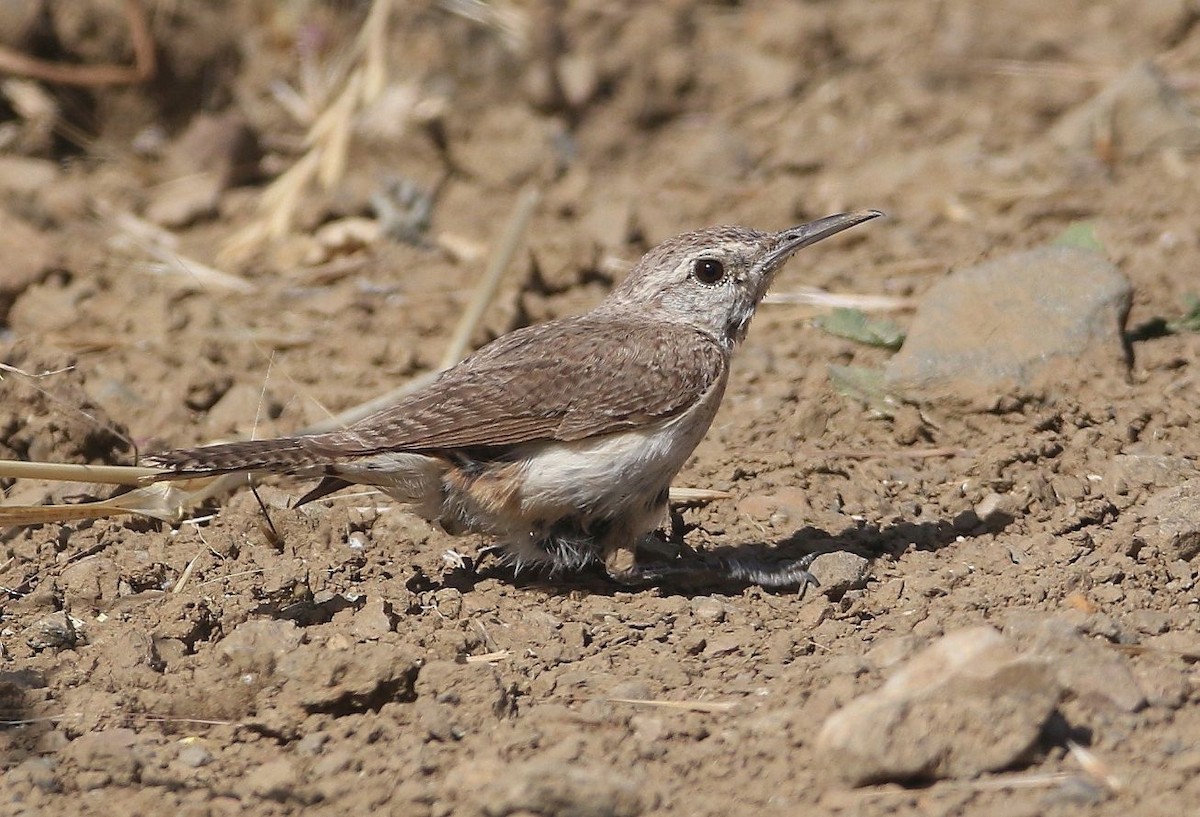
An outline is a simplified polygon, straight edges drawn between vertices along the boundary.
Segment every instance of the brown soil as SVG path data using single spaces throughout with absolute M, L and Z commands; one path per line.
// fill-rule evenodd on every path
M 880 417 L 833 388 L 828 364 L 880 367 L 888 355 L 817 331 L 806 307 L 764 305 L 740 353 L 721 413 L 677 484 L 728 490 L 734 499 L 680 510 L 676 523 L 691 548 L 795 558 L 814 549 L 846 549 L 870 558 L 870 582 L 842 595 L 614 588 L 600 574 L 555 581 L 512 575 L 473 554 L 481 542 L 454 538 L 365 492 L 291 511 L 286 503 L 306 486 L 272 482 L 259 490 L 275 530 L 249 491 L 222 502 L 212 518 L 176 529 L 138 519 L 20 528 L 0 538 L 0 690 L 8 726 L 0 730 L 0 812 L 11 814 L 698 814 L 1174 814 L 1200 803 L 1200 615 L 1195 562 L 1134 542 L 1143 503 L 1194 469 L 1200 446 L 1196 333 L 1136 341 L 1128 378 L 1098 377 L 1065 394 L 1009 395 L 986 406 L 937 403 Z M 721 222 L 776 228 L 843 209 L 877 206 L 891 216 L 804 252 L 775 287 L 917 296 L 947 270 L 1046 242 L 1085 218 L 1135 287 L 1130 327 L 1182 312 L 1185 294 L 1200 288 L 1200 160 L 1185 145 L 1133 151 L 1099 133 L 1088 151 L 1061 147 L 1050 129 L 1140 59 L 1154 59 L 1172 83 L 1196 97 L 1200 28 L 1187 2 L 799 1 L 521 4 L 527 44 L 514 50 L 497 31 L 425 3 L 395 4 L 389 81 L 447 105 L 433 126 L 393 113 L 373 136 L 357 137 L 348 171 L 333 192 L 308 194 L 298 214 L 302 234 L 333 218 L 368 213 L 368 199 L 388 176 L 439 189 L 425 246 L 385 241 L 317 268 L 301 263 L 313 242 L 304 236 L 272 244 L 232 270 L 256 288 L 246 295 L 151 271 L 92 207 L 143 212 L 190 158 L 177 147 L 200 110 L 237 110 L 263 155 L 258 173 L 226 167 L 214 213 L 178 230 L 179 254 L 215 265 L 219 245 L 250 220 L 263 180 L 297 157 L 303 130 L 270 95 L 272 81 L 298 82 L 297 38 L 347 43 L 362 19 L 351 3 L 151 3 L 162 66 L 151 86 L 103 91 L 54 89 L 68 135 L 8 144 L 58 164 L 0 164 L 5 209 L 42 236 L 40 274 L 0 298 L 3 361 L 30 373 L 75 368 L 35 380 L 8 374 L 0 384 L 0 458 L 132 462 L 135 450 L 292 431 L 377 395 L 437 364 L 487 256 L 457 257 L 434 244 L 494 247 L 523 185 L 543 193 L 524 251 L 475 340 L 592 305 L 646 247 L 678 231 Z M 880 685 L 892 666 L 947 631 L 988 622 L 1018 640 L 1039 620 L 1060 619 L 1106 645 L 1141 697 L 1067 695 L 1036 753 L 1014 771 L 1028 786 L 984 780 L 847 789 L 813 743 L 822 721 L 845 702 Z M 94 3 L 95 22 L 57 20 L 57 34 L 15 43 L 64 60 L 123 63 L 130 57 L 118 4 Z M 1115 791 L 1061 783 L 1084 774 L 1066 748 L 1066 735 L 1090 748 L 1122 785 Z M 29 503 L 85 491 L 17 483 L 5 501 Z M 997 493 L 1011 513 L 986 525 L 974 509 Z M 5 230 L 4 259 L 32 252 Z M 145 148 L 152 125 L 166 140 Z

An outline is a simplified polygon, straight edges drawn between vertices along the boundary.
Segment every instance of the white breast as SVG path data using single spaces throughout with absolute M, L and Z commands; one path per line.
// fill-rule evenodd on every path
M 620 514 L 632 504 L 653 502 L 655 496 L 667 488 L 706 432 L 719 404 L 722 389 L 714 388 L 703 400 L 683 414 L 642 428 L 569 443 L 540 444 L 521 454 L 528 458 L 521 489 L 521 511 L 531 517 L 551 518 L 577 514 L 607 517 Z

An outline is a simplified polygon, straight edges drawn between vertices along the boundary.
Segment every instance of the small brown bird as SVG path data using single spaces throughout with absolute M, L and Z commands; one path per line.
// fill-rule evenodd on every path
M 553 573 L 601 562 L 611 578 L 623 583 L 651 582 L 670 576 L 705 576 L 772 586 L 803 585 L 812 581 L 807 559 L 772 567 L 728 558 L 717 563 L 638 563 L 637 547 L 665 517 L 670 483 L 708 430 L 724 394 L 731 355 L 778 271 L 797 250 L 883 214 L 867 210 L 834 215 L 776 233 L 737 227 L 713 227 L 675 236 L 650 250 L 606 299 L 588 313 L 516 330 L 494 340 L 420 390 L 340 431 L 171 451 L 149 457 L 149 464 L 166 469 L 155 481 L 242 472 L 270 472 L 323 479 L 298 505 L 352 484 L 374 485 L 452 533 L 477 532 L 494 538 L 503 557 L 517 569 L 535 565 Z

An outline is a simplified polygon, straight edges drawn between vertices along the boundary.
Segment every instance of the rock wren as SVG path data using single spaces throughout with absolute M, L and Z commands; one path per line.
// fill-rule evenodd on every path
M 585 314 L 518 329 L 492 341 L 422 389 L 340 431 L 171 451 L 149 457 L 149 464 L 166 469 L 155 481 L 243 472 L 268 472 L 323 479 L 298 505 L 352 484 L 372 485 L 453 533 L 474 532 L 493 537 L 503 558 L 517 569 L 534 565 L 553 573 L 601 562 L 611 578 L 623 583 L 653 582 L 671 576 L 698 574 L 771 586 L 808 584 L 807 559 L 773 567 L 726 559 L 717 564 L 639 564 L 636 548 L 666 516 L 669 485 L 710 427 L 726 388 L 731 356 L 778 271 L 797 250 L 883 214 L 877 210 L 837 214 L 776 233 L 726 226 L 683 233 L 652 248 L 603 302 Z

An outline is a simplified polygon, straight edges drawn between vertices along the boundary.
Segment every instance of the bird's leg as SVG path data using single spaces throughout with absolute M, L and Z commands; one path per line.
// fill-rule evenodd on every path
M 613 520 L 597 541 L 606 571 L 610 577 L 616 581 L 627 584 L 644 583 L 639 577 L 641 569 L 637 559 L 637 548 L 639 540 L 654 530 L 668 512 L 669 489 L 663 489 L 645 506 Z

